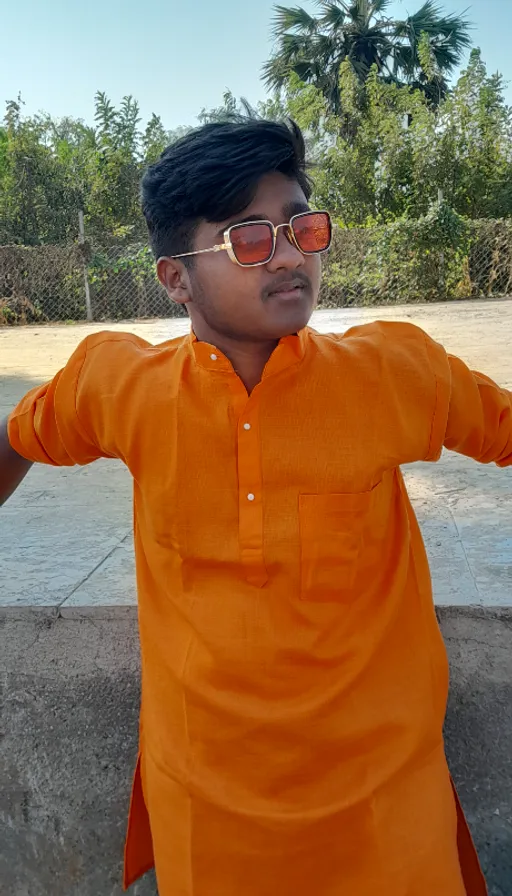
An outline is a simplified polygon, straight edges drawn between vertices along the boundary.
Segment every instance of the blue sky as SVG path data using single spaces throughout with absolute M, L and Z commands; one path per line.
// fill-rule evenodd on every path
M 103 89 L 117 105 L 124 94 L 131 94 L 139 101 L 144 121 L 154 112 L 160 114 L 167 128 L 194 123 L 201 108 L 219 105 L 226 87 L 254 103 L 266 95 L 258 74 L 271 49 L 270 24 L 274 0 L 193 0 L 149 0 L 146 6 L 135 0 L 88 0 L 84 4 L 65 0 L 24 0 L 22 8 L 12 0 L 4 0 L 1 19 L 0 104 L 21 92 L 29 114 L 43 109 L 55 116 L 72 115 L 92 123 L 94 91 Z M 466 13 L 474 23 L 473 42 L 481 47 L 490 72 L 498 70 L 512 83 L 512 58 L 509 45 L 512 32 L 512 0 L 440 0 L 445 11 Z M 394 0 L 390 13 L 403 16 L 421 6 L 421 0 Z M 290 5 L 314 6 L 307 0 L 285 0 Z M 508 98 L 512 104 L 512 87 L 508 87 Z

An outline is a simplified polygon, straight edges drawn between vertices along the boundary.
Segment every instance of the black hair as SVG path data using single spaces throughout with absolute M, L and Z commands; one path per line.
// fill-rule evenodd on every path
M 191 132 L 165 149 L 159 159 L 147 169 L 142 181 L 142 208 L 148 227 L 152 249 L 156 258 L 165 255 L 176 255 L 192 250 L 195 229 L 201 220 L 211 222 L 224 221 L 241 213 L 254 198 L 259 180 L 267 173 L 278 172 L 298 182 L 308 200 L 313 190 L 307 172 L 304 138 L 300 129 L 293 121 L 279 122 L 248 118 L 232 122 L 209 123 Z

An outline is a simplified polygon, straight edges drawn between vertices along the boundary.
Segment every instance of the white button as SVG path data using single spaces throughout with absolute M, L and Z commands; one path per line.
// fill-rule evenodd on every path
M 251 430 L 251 424 L 247 423 L 244 424 L 244 429 L 247 431 Z
M 213 361 L 216 361 L 218 358 L 217 354 L 213 353 L 210 355 L 210 359 Z
M 250 492 L 247 496 L 248 500 L 252 502 L 253 501 L 255 500 L 255 495 L 251 493 Z

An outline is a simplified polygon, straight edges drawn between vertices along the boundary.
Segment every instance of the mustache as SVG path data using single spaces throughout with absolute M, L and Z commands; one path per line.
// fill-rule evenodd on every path
M 285 284 L 288 285 L 300 286 L 311 290 L 312 286 L 310 278 L 302 271 L 297 271 L 292 274 L 288 273 L 284 273 L 273 280 L 262 292 L 262 296 L 263 300 L 268 299 L 271 295 L 273 293 Z

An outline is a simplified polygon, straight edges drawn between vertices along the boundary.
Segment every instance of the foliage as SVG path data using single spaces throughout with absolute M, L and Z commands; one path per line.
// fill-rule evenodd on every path
M 461 60 L 464 50 L 470 45 L 469 24 L 462 16 L 446 15 L 433 0 L 426 0 L 418 11 L 402 20 L 391 19 L 387 14 L 391 0 L 318 0 L 319 15 L 315 17 L 301 7 L 275 6 L 274 24 L 275 50 L 263 68 L 263 78 L 268 87 L 279 90 L 285 86 L 291 73 L 295 73 L 303 82 L 313 85 L 321 91 L 334 115 L 340 116 L 344 110 L 339 84 L 340 67 L 344 61 L 348 63 L 360 83 L 364 84 L 374 66 L 381 80 L 422 89 L 433 103 L 439 102 L 447 92 L 447 78 Z
M 144 228 L 139 206 L 139 187 L 141 174 L 147 164 L 155 160 L 175 136 L 166 132 L 159 117 L 154 115 L 141 131 L 138 103 L 130 96 L 124 98 L 117 110 L 104 93 L 98 91 L 95 101 L 95 127 L 90 127 L 78 120 L 67 118 L 55 121 L 48 115 L 24 116 L 22 98 L 7 103 L 4 121 L 0 128 L 0 243 L 31 245 L 66 242 L 77 237 L 78 209 L 84 209 L 88 233 L 100 242 L 116 240 L 121 232 L 143 236 Z
M 33 245 L 41 241 L 56 242 L 69 237 L 72 218 L 80 206 L 82 198 L 79 180 L 73 177 L 71 167 L 60 142 L 56 144 L 55 151 L 51 151 L 47 145 L 48 123 L 41 115 L 26 119 L 22 118 L 22 102 L 19 98 L 8 103 L 3 127 L 0 127 L 0 243 L 11 242 Z
M 253 118 L 258 117 L 258 111 L 251 105 L 247 99 L 243 97 L 238 101 L 231 90 L 226 90 L 223 95 L 223 100 L 221 105 L 210 110 L 203 108 L 197 117 L 200 125 L 225 121 L 234 121 L 246 118 Z
M 328 303 L 423 300 L 478 295 L 500 295 L 512 289 L 512 110 L 506 105 L 501 75 L 488 75 L 479 51 L 473 49 L 467 67 L 446 97 L 441 89 L 445 71 L 430 30 L 415 18 L 415 56 L 407 57 L 409 38 L 401 37 L 401 74 L 409 57 L 407 87 L 377 62 L 361 77 L 348 55 L 336 68 L 336 87 L 340 111 L 336 114 L 322 86 L 292 70 L 279 92 L 255 106 L 226 90 L 220 106 L 200 112 L 199 123 L 260 117 L 276 120 L 292 117 L 304 130 L 314 181 L 313 204 L 330 209 L 338 225 L 334 247 L 328 259 L 322 301 Z M 186 127 L 169 132 L 156 114 L 144 125 L 136 101 L 128 95 L 117 109 L 104 93 L 97 92 L 93 127 L 70 117 L 54 120 L 48 115 L 24 116 L 21 98 L 9 102 L 0 129 L 0 243 L 12 246 L 0 251 L 0 321 L 84 318 L 83 265 L 87 263 L 95 316 L 99 319 L 177 313 L 156 280 L 139 205 L 139 182 L 144 168 L 158 157 L 166 145 L 189 133 Z M 90 254 L 76 247 L 79 209 L 83 209 Z M 350 4 L 330 3 L 332 15 Z M 422 12 L 431 15 L 438 9 L 427 3 Z M 375 0 L 364 9 L 378 9 Z
M 512 221 L 468 221 L 455 214 L 444 202 L 432 207 L 427 215 L 417 220 L 400 219 L 390 224 L 363 228 L 339 228 L 335 230 L 333 245 L 326 260 L 320 304 L 324 307 L 424 302 L 510 294 L 512 287 Z
M 469 221 L 457 216 L 444 202 L 434 205 L 427 215 L 416 220 L 400 219 L 389 224 L 367 227 L 335 228 L 333 245 L 325 260 L 320 305 L 324 307 L 420 302 L 506 295 L 512 293 L 512 219 Z M 53 320 L 82 320 L 86 317 L 83 278 L 84 254 L 75 247 L 16 247 L 0 248 L 0 325 Z M 93 252 L 87 261 L 92 293 L 94 318 L 115 320 L 153 316 L 178 316 L 182 310 L 171 302 L 155 277 L 154 266 L 146 244 L 134 243 Z
M 69 319 L 80 320 L 85 318 L 85 304 L 82 256 L 77 246 L 38 246 L 34 247 L 8 246 L 0 248 L 0 324 L 23 322 L 38 322 L 50 319 Z M 58 307 L 58 317 L 54 316 Z
M 512 218 L 498 220 L 480 220 L 472 222 L 471 226 L 472 234 L 472 250 L 468 258 L 467 271 L 467 279 L 472 284 L 472 295 L 496 296 L 510 296 L 512 292 Z
M 411 300 L 436 301 L 452 296 L 465 276 L 464 264 L 469 252 L 470 242 L 470 230 L 466 221 L 458 215 L 443 201 L 432 207 L 424 217 L 417 219 L 400 218 L 379 231 L 373 246 L 376 265 L 390 300 L 399 301 L 401 296 L 408 294 Z
M 360 85 L 348 63 L 342 64 L 340 71 L 340 93 L 344 108 L 344 133 L 323 149 L 318 168 L 315 199 L 318 204 L 329 208 L 345 226 L 362 225 L 368 221 L 387 222 L 405 216 L 416 218 L 426 214 L 441 191 L 449 205 L 459 214 L 472 218 L 512 216 L 512 110 L 505 104 L 502 80 L 498 75 L 488 76 L 479 52 L 475 50 L 453 91 L 437 110 L 433 109 L 421 91 L 381 82 L 374 68 L 364 85 Z
M 246 98 L 237 99 L 229 89 L 224 93 L 222 105 L 211 110 L 203 109 L 199 116 L 199 122 L 203 124 L 222 121 L 245 121 L 249 119 L 262 119 L 281 121 L 291 118 L 299 125 L 305 134 L 308 157 L 312 163 L 318 161 L 320 148 L 332 142 L 332 137 L 338 132 L 338 125 L 329 111 L 327 103 L 322 94 L 311 85 L 306 85 L 293 73 L 288 80 L 285 92 L 280 96 L 276 94 L 271 98 L 253 107 Z
M 158 281 L 153 257 L 148 245 L 138 243 L 104 249 L 94 252 L 88 266 L 88 276 L 94 297 L 94 319 L 115 319 L 142 318 L 150 316 L 160 316 L 165 317 L 180 316 L 181 309 L 170 300 Z
M 441 191 L 448 204 L 459 214 L 471 218 L 512 216 L 512 111 L 505 103 L 502 79 L 497 75 L 488 76 L 479 51 L 473 50 L 468 64 L 451 93 L 436 109 L 422 90 L 383 82 L 374 66 L 363 85 L 346 59 L 339 69 L 339 93 L 343 114 L 333 115 L 321 90 L 292 74 L 279 94 L 254 109 L 245 100 L 238 103 L 230 91 L 224 95 L 224 105 L 215 109 L 207 120 L 234 119 L 248 114 L 275 119 L 294 118 L 305 132 L 309 157 L 314 162 L 315 200 L 316 206 L 328 208 L 344 226 L 360 226 L 370 223 L 386 223 L 402 217 L 418 218 L 427 214 Z M 436 62 L 426 41 L 419 39 L 419 50 L 430 83 L 434 85 L 437 75 Z
M 488 76 L 479 51 L 475 49 L 471 55 L 469 65 L 440 111 L 437 122 L 434 161 L 437 177 L 446 197 L 457 210 L 473 218 L 507 216 L 512 214 L 512 109 L 505 104 L 503 82 L 499 74 Z
M 201 112 L 200 122 L 259 116 L 275 119 L 291 117 L 303 128 L 314 173 L 316 205 L 328 208 L 344 226 L 360 226 L 369 222 L 386 223 L 405 216 L 415 218 L 426 215 L 441 190 L 447 203 L 459 214 L 471 218 L 502 218 L 512 214 L 512 111 L 505 103 L 502 76 L 488 75 L 478 50 L 473 50 L 467 67 L 449 95 L 434 109 L 424 91 L 383 81 L 375 65 L 362 84 L 348 59 L 339 65 L 338 90 L 343 113 L 334 116 L 323 91 L 292 73 L 280 93 L 254 107 L 227 90 L 219 107 Z M 54 122 L 49 115 L 24 116 L 21 99 L 9 102 L 0 132 L 0 243 L 32 245 L 67 242 L 77 237 L 78 209 L 84 209 L 87 236 L 98 246 L 124 244 L 145 239 L 145 227 L 139 208 L 139 180 L 146 165 L 158 158 L 164 147 L 189 131 L 184 127 L 168 133 L 157 114 L 142 126 L 137 102 L 126 96 L 117 109 L 103 92 L 96 95 L 94 127 L 68 117 Z M 428 83 L 435 84 L 439 67 L 424 32 L 418 39 L 418 51 Z

